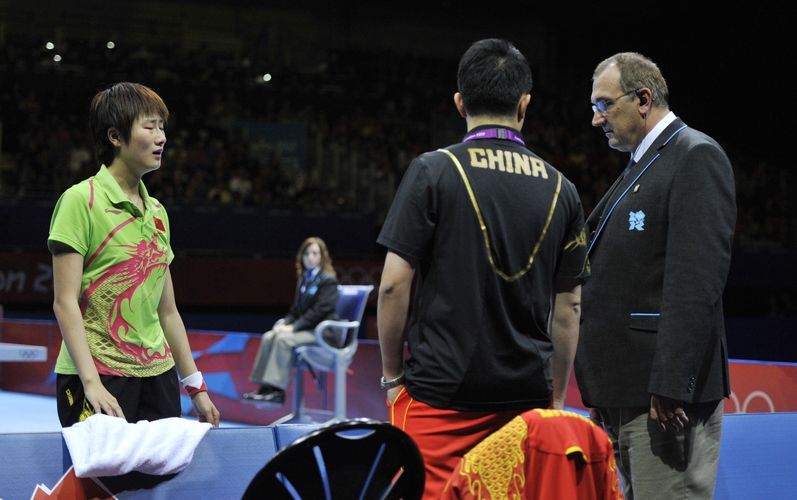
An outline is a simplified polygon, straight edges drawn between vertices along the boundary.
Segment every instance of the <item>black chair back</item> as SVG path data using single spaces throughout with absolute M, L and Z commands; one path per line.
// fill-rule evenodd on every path
M 358 499 L 421 499 L 425 478 L 423 461 L 416 445 L 406 433 L 388 423 L 366 419 L 352 419 L 331 424 L 300 438 L 275 455 L 258 473 L 250 483 L 244 495 L 244 499 Z

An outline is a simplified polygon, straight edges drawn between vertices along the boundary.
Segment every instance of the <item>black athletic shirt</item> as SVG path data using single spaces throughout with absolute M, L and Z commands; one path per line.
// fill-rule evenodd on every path
M 434 407 L 459 410 L 504 410 L 546 406 L 551 402 L 550 358 L 553 350 L 548 325 L 554 293 L 583 283 L 588 275 L 583 211 L 575 187 L 560 173 L 522 145 L 509 139 L 475 139 L 444 148 L 457 159 L 457 163 L 443 150 L 426 153 L 413 160 L 401 182 L 378 239 L 379 243 L 415 263 L 416 279 L 408 327 L 409 359 L 405 362 L 406 388 L 411 396 Z M 496 127 L 472 129 L 469 134 Z M 483 231 L 477 213 L 481 214 L 485 226 Z

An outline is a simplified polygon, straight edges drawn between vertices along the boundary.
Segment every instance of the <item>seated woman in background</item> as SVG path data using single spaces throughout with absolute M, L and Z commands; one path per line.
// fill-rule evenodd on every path
M 245 393 L 243 397 L 250 400 L 279 403 L 285 403 L 285 389 L 288 385 L 292 363 L 292 348 L 298 345 L 315 343 L 315 336 L 312 330 L 322 321 L 330 319 L 337 319 L 336 306 L 338 295 L 336 274 L 325 242 L 317 237 L 310 237 L 303 242 L 296 256 L 297 287 L 293 304 L 286 316 L 275 323 L 271 330 L 263 334 L 258 354 L 250 377 L 251 381 L 261 385 L 257 391 Z

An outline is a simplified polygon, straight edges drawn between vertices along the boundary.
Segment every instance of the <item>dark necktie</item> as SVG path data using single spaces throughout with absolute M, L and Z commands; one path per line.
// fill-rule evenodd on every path
M 633 158 L 633 154 L 632 156 L 623 172 L 623 179 L 625 179 L 630 172 L 632 170 L 636 163 Z
M 301 295 L 302 295 L 301 299 L 303 300 L 306 293 L 309 288 L 311 282 L 312 276 L 312 270 L 307 270 L 306 272 L 305 270 L 304 278 L 301 287 Z

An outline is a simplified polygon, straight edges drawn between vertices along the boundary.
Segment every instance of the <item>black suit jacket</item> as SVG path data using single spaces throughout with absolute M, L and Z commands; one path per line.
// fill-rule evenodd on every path
M 719 400 L 730 393 L 722 301 L 722 295 L 729 267 L 736 210 L 733 172 L 726 154 L 713 139 L 676 119 L 659 136 L 625 179 L 620 178 L 599 203 L 586 222 L 593 235 L 588 249 L 593 274 L 583 290 L 581 331 L 576 360 L 576 373 L 583 400 L 587 405 L 606 408 L 615 407 L 648 406 L 652 393 L 691 403 Z
M 284 322 L 294 325 L 294 331 L 312 330 L 320 322 L 329 319 L 338 319 L 336 312 L 336 306 L 338 298 L 337 281 L 333 276 L 320 272 L 306 285 L 304 294 L 301 290 L 303 278 L 298 279 L 294 301 Z

